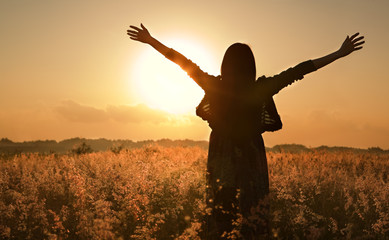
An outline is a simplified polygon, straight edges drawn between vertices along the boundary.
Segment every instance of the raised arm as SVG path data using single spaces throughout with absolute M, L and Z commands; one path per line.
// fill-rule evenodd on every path
M 171 49 L 167 47 L 156 39 L 152 37 L 148 30 L 145 28 L 143 24 L 141 24 L 141 28 L 136 27 L 131 25 L 130 28 L 132 29 L 127 30 L 127 34 L 130 36 L 130 39 L 144 43 L 148 44 L 165 56 L 170 50 Z
M 297 80 L 303 79 L 304 75 L 314 71 L 321 68 L 338 59 L 346 56 L 355 51 L 362 49 L 363 42 L 364 36 L 359 36 L 358 38 L 359 32 L 350 37 L 348 36 L 338 50 L 323 57 L 312 60 L 306 61 L 284 71 L 279 74 L 269 78 L 263 77 L 259 78 L 257 81 L 258 90 L 254 91 L 259 92 L 265 95 L 271 96 L 277 93 L 282 89 L 291 84 Z
M 341 46 L 340 49 L 323 57 L 312 60 L 316 68 L 317 69 L 321 68 L 338 59 L 346 56 L 355 51 L 362 49 L 362 45 L 366 42 L 362 41 L 364 38 L 364 36 L 359 36 L 358 38 L 359 33 L 356 33 L 350 37 L 348 35 L 347 37 Z
M 204 72 L 195 64 L 190 60 L 183 55 L 176 51 L 171 48 L 169 48 L 160 42 L 156 39 L 152 37 L 148 30 L 141 23 L 141 28 L 131 25 L 127 32 L 131 39 L 137 41 L 148 44 L 162 54 L 167 58 L 177 64 L 201 87 L 205 90 L 210 87 L 211 83 L 217 78 Z

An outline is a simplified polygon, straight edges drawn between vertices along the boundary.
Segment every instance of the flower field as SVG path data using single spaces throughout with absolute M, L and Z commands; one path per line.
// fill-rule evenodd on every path
M 78 154 L 57 155 L 53 154 L 21 154 L 14 156 L 2 156 L 0 160 L 0 239 L 166 239 L 200 239 L 198 234 L 206 211 L 205 196 L 206 150 L 196 147 L 170 147 L 150 146 L 136 149 Z M 271 219 L 272 239 L 388 239 L 389 235 L 389 157 L 389 153 L 311 151 L 298 153 L 283 153 L 267 152 L 268 158 L 270 185 Z

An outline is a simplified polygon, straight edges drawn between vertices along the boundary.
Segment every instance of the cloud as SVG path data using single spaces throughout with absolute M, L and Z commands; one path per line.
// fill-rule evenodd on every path
M 105 110 L 98 109 L 93 107 L 87 106 L 82 105 L 70 100 L 62 101 L 62 105 L 56 107 L 55 110 L 59 115 L 72 122 L 81 122 L 85 123 L 102 122 L 108 120 L 109 117 Z
M 140 104 L 133 106 L 120 105 L 116 106 L 111 105 L 106 107 L 106 109 L 100 109 L 93 107 L 80 104 L 70 100 L 62 102 L 59 106 L 55 107 L 55 112 L 59 114 L 63 118 L 71 122 L 86 123 L 97 123 L 106 122 L 111 120 L 115 122 L 127 124 L 130 123 L 137 123 L 170 124 L 180 125 L 185 124 L 187 125 L 194 121 L 195 116 L 180 116 L 163 111 L 150 108 L 146 105 Z
M 116 121 L 124 123 L 136 123 L 145 122 L 160 123 L 166 121 L 168 113 L 158 110 L 152 109 L 143 104 L 133 106 L 108 106 L 106 111 L 109 117 Z
M 57 134 L 56 139 L 64 139 L 77 136 L 89 138 L 127 139 L 138 140 L 167 138 L 176 139 L 199 139 L 203 140 L 208 138 L 210 130 L 206 122 L 202 121 L 199 117 L 192 115 L 173 114 L 163 111 L 150 108 L 146 105 L 142 104 L 131 106 L 120 105 L 118 106 L 110 105 L 105 108 L 97 108 L 80 104 L 76 102 L 68 100 L 62 102 L 58 105 L 54 107 L 54 111 L 51 111 L 54 120 L 46 124 L 45 128 L 52 125 L 55 130 L 51 131 Z M 42 129 L 42 125 L 34 128 L 37 129 Z M 40 123 L 34 123 L 38 126 Z
M 282 143 L 299 143 L 308 146 L 321 146 L 319 145 L 360 147 L 364 148 L 374 146 L 379 146 L 384 148 L 388 148 L 389 130 L 387 126 L 367 118 L 365 119 L 357 118 L 343 112 L 334 110 L 313 110 L 305 114 L 290 114 L 281 116 L 284 124 L 283 129 L 280 131 L 265 134 L 265 140 L 269 146 Z
M 0 109 L 0 137 L 7 137 L 13 140 L 20 140 L 53 139 L 60 140 L 73 137 L 124 139 L 140 140 L 165 138 L 178 139 L 208 139 L 210 130 L 207 123 L 193 115 L 177 115 L 158 110 L 152 109 L 145 105 L 128 106 L 122 105 L 108 106 L 104 108 L 98 108 L 78 103 L 74 101 L 68 100 L 55 105 L 41 104 L 33 104 L 25 108 L 6 110 Z M 375 146 L 388 149 L 389 129 L 387 124 L 388 118 L 384 116 L 380 118 L 365 115 L 357 117 L 361 114 L 352 115 L 348 112 L 331 109 L 316 109 L 302 113 L 280 114 L 284 124 L 282 131 L 264 133 L 265 145 L 270 146 L 286 143 L 299 143 L 308 146 L 321 146 L 319 145 L 361 147 L 365 148 Z

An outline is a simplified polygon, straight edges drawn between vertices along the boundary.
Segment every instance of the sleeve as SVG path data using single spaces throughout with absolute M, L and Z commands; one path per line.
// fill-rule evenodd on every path
M 317 70 L 312 60 L 308 60 L 299 64 L 294 67 L 288 69 L 275 76 L 266 78 L 265 77 L 257 79 L 257 89 L 260 93 L 272 96 L 279 92 L 282 89 L 298 80 L 303 79 L 305 74 L 307 74 Z
M 180 53 L 170 48 L 170 49 L 164 56 L 168 59 L 180 66 L 201 88 L 206 91 L 210 88 L 212 87 L 212 83 L 218 78 L 216 77 L 211 75 L 201 70 L 199 66 L 197 65 Z

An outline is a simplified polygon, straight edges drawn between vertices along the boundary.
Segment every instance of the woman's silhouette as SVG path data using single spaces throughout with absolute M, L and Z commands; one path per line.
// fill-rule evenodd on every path
M 322 67 L 361 48 L 364 43 L 363 36 L 358 37 L 359 33 L 346 38 L 339 50 L 320 58 L 303 62 L 273 77 L 267 77 L 263 76 L 256 79 L 256 72 L 254 56 L 249 46 L 239 43 L 235 43 L 228 48 L 223 58 L 220 76 L 213 76 L 204 72 L 195 64 L 181 54 L 172 49 L 167 47 L 151 36 L 148 30 L 141 23 L 141 27 L 131 26 L 127 33 L 131 39 L 145 43 L 150 45 L 167 58 L 179 65 L 205 92 L 205 96 L 197 108 L 196 113 L 209 123 L 212 130 L 210 138 L 207 168 L 207 205 L 210 209 L 204 229 L 204 239 L 226 239 L 234 235 L 242 239 L 261 239 L 269 237 L 268 211 L 269 207 L 266 197 L 269 192 L 268 171 L 264 144 L 261 134 L 266 131 L 274 131 L 281 128 L 282 124 L 273 101 L 272 97 L 283 88 L 297 80 L 302 79 L 305 75 Z

